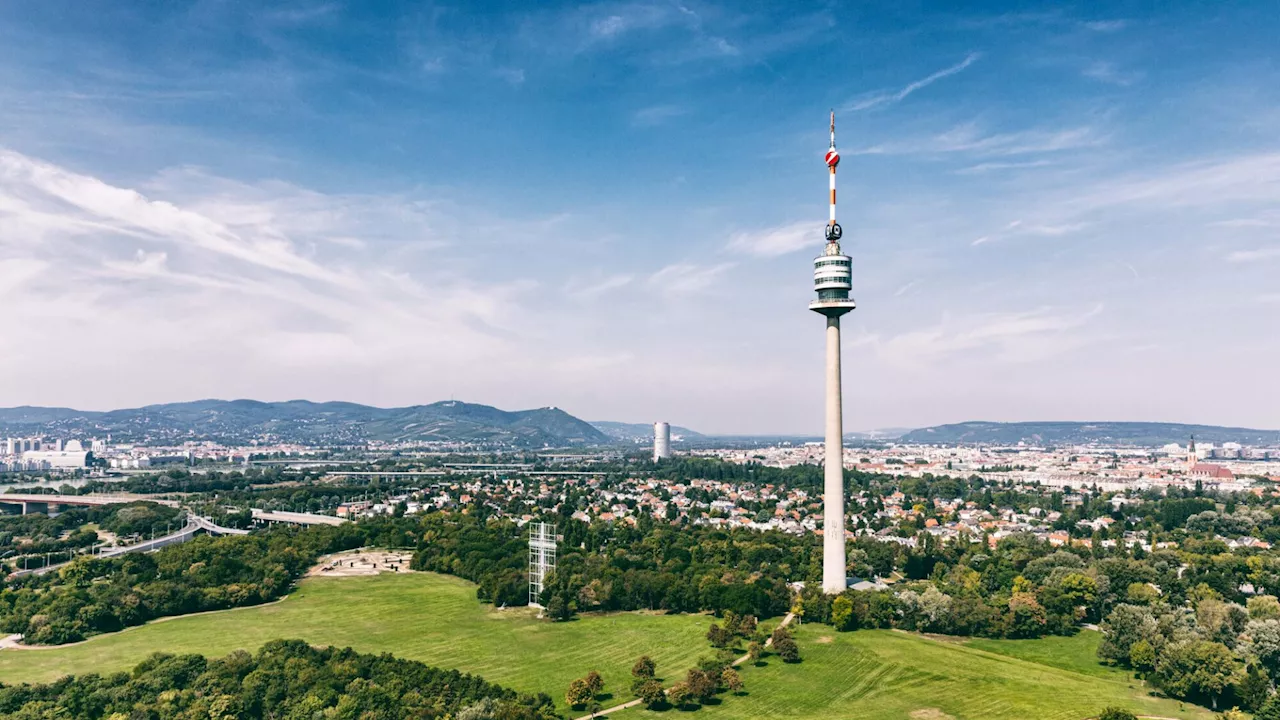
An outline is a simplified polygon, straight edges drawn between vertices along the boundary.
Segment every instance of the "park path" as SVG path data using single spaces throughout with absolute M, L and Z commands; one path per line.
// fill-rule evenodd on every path
M 576 718 L 575 720 L 594 720 L 612 713 L 640 705 L 643 701 L 640 699 L 637 699 L 621 704 L 593 713 Z M 785 627 L 791 623 L 795 616 L 793 613 L 788 613 L 779 625 L 779 628 Z M 733 662 L 730 666 L 735 667 L 740 665 L 749 659 L 750 655 L 744 655 Z M 772 643 L 772 637 L 766 640 L 765 647 L 769 647 Z

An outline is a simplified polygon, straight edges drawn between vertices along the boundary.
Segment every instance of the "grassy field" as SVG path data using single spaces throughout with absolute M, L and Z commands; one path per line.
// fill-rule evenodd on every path
M 1032 641 L 973 638 L 964 643 L 967 647 L 1026 660 L 1087 675 L 1112 679 L 1125 677 L 1127 672 L 1099 663 L 1096 651 L 1103 637 L 1098 632 L 1085 630 L 1072 637 L 1051 636 Z
M 416 573 L 342 578 L 307 578 L 286 600 L 262 606 L 174 618 L 94 638 L 77 645 L 47 650 L 0 650 L 0 682 L 49 681 L 63 675 L 128 669 L 154 651 L 199 653 L 217 657 L 239 648 L 253 650 L 271 638 L 302 638 L 314 644 L 349 646 L 365 652 L 387 652 L 433 665 L 478 673 L 487 679 L 525 692 L 547 692 L 561 704 L 569 682 L 595 668 L 605 677 L 608 691 L 629 697 L 630 667 L 643 653 L 653 656 L 661 668 L 686 668 L 708 649 L 703 637 L 712 619 L 705 616 L 667 616 L 630 613 L 588 617 L 558 625 L 534 619 L 530 609 L 495 610 L 476 601 L 473 584 L 450 576 Z
M 871 720 L 1084 720 L 1109 705 L 1124 706 L 1142 715 L 1208 720 L 1213 713 L 1191 706 L 1181 711 L 1177 702 L 1147 697 L 1141 688 L 1120 671 L 1099 666 L 1087 674 L 1013 657 L 1016 652 L 1031 655 L 1054 654 L 1058 639 L 1008 642 L 1004 655 L 977 649 L 963 642 L 941 640 L 891 631 L 836 633 L 822 625 L 808 625 L 796 630 L 804 662 L 790 666 L 771 658 L 767 666 L 747 668 L 742 673 L 749 695 L 724 698 L 721 704 L 697 712 L 708 720 L 733 720 L 763 717 Z M 615 713 L 615 720 L 640 720 L 673 714 L 631 710 Z M 1092 641 L 1073 638 L 1078 646 Z
M 271 605 L 170 619 L 55 650 L 0 650 L 0 682 L 47 681 L 65 674 L 125 670 L 155 650 L 221 655 L 238 648 L 252 649 L 269 639 L 287 637 L 396 655 L 468 671 L 522 691 L 547 692 L 560 703 L 569 681 L 595 668 L 619 699 L 628 699 L 629 669 L 635 658 L 646 653 L 658 660 L 660 673 L 672 681 L 709 649 L 703 637 L 711 618 L 703 616 L 666 616 L 631 613 L 586 617 L 564 625 L 536 621 L 526 609 L 498 611 L 475 601 L 474 585 L 451 577 L 428 574 L 306 579 L 289 599 Z M 749 694 L 692 712 L 662 712 L 668 720 L 694 715 L 712 720 L 766 717 L 879 720 L 1083 720 L 1109 705 L 1122 705 L 1143 714 L 1199 720 L 1211 718 L 1210 712 L 1148 697 L 1136 681 L 1093 660 L 1097 634 L 1029 641 L 941 640 L 888 631 L 835 632 L 818 624 L 796 630 L 805 662 L 788 666 L 772 658 L 765 667 L 743 668 Z M 615 713 L 616 720 L 640 720 L 660 714 L 636 709 Z

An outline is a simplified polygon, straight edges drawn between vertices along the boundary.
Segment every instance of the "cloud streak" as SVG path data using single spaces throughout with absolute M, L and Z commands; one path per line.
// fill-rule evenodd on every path
M 823 240 L 821 225 L 807 220 L 767 229 L 735 233 L 730 239 L 726 247 L 730 251 L 741 252 L 757 257 L 768 258 L 781 256 L 807 248 L 817 251 L 821 249 Z
M 841 109 L 848 112 L 857 112 L 895 104 L 902 101 L 912 94 L 940 80 L 957 74 L 968 68 L 982 56 L 975 52 L 969 54 L 960 62 L 931 74 L 921 79 L 908 84 L 895 92 L 878 92 L 851 102 Z

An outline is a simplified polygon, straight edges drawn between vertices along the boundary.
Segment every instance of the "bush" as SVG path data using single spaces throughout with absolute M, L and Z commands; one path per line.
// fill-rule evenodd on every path
M 1106 707 L 1099 716 L 1097 720 L 1137 720 L 1136 715 L 1125 709 L 1114 707 Z

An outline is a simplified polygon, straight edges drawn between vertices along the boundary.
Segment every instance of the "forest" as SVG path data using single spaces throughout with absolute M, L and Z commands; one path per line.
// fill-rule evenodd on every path
M 387 655 L 362 654 L 349 649 L 315 648 L 300 640 L 271 640 L 253 654 L 241 650 L 222 658 L 208 659 L 200 655 L 155 654 L 128 672 L 63 678 L 49 685 L 0 686 L 0 716 L 14 720 L 45 720 L 52 717 L 73 720 L 258 720 L 314 717 L 383 720 L 450 718 L 454 720 L 548 720 L 558 717 L 550 697 L 521 695 L 476 676 L 432 667 Z

